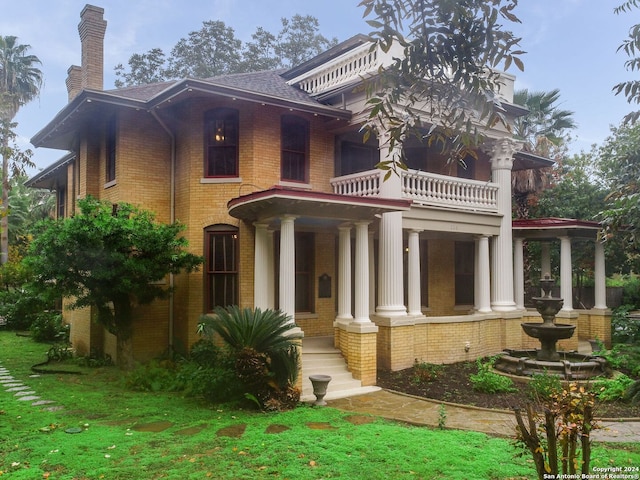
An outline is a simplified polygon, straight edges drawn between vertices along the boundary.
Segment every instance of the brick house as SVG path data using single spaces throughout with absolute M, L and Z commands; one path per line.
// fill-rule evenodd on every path
M 470 360 L 506 349 L 536 346 L 519 328 L 524 317 L 538 315 L 525 310 L 513 275 L 521 266 L 521 251 L 514 256 L 514 231 L 511 219 L 511 171 L 548 166 L 549 161 L 523 152 L 505 129 L 490 131 L 488 142 L 466 169 L 448 164 L 443 156 L 422 144 L 405 144 L 409 170 L 384 182 L 376 164 L 387 157 L 388 149 L 375 140 L 364 143 L 360 130 L 365 93 L 353 87 L 391 57 L 371 50 L 364 36 L 355 36 L 302 65 L 289 70 L 229 75 L 207 79 L 188 79 L 103 91 L 103 42 L 106 25 L 101 8 L 87 5 L 81 14 L 82 64 L 68 69 L 69 102 L 32 140 L 33 145 L 71 152 L 29 180 L 31 186 L 56 190 L 58 217 L 74 215 L 77 199 L 89 195 L 113 202 L 129 202 L 156 213 L 158 221 L 182 221 L 191 250 L 207 259 L 199 272 L 166 278 L 175 291 L 171 299 L 138 309 L 133 342 L 136 359 L 144 361 L 171 349 L 184 351 L 197 340 L 196 326 L 200 317 L 218 304 L 280 309 L 293 317 L 307 338 L 332 337 L 354 377 L 364 385 L 375 385 L 377 368 L 396 370 L 411 366 L 415 359 L 435 363 Z M 82 354 L 93 348 L 115 354 L 115 339 L 91 321 L 91 310 L 64 311 L 74 347 Z M 580 324 L 580 338 L 593 337 L 592 330 L 606 340 L 607 306 L 601 305 L 589 312 L 564 311 L 565 320 Z M 504 74 L 502 95 L 509 120 L 526 112 L 512 104 L 514 77 Z M 576 349 L 577 337 L 560 345 Z

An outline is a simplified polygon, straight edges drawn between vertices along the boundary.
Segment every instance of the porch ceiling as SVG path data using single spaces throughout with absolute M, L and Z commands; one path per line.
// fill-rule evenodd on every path
M 375 216 L 384 213 L 410 210 L 411 201 L 340 195 L 322 192 L 275 187 L 268 190 L 253 193 L 232 199 L 228 204 L 229 214 L 234 217 L 248 222 L 267 221 L 286 215 L 290 215 L 307 218 L 331 220 L 336 222 L 366 220 L 373 220 Z

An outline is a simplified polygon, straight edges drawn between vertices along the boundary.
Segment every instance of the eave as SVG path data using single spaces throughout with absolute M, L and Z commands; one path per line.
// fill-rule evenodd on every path
M 378 198 L 341 195 L 322 192 L 292 189 L 280 187 L 274 187 L 270 189 L 249 194 L 230 200 L 227 205 L 230 215 L 234 217 L 248 222 L 267 221 L 281 217 L 285 215 L 342 221 L 372 220 L 375 216 L 390 212 L 407 211 L 411 208 L 412 201 Z

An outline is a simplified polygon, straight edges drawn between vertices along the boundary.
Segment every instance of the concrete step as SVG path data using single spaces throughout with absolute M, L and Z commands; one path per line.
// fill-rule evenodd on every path
M 317 399 L 313 393 L 313 387 L 309 379 L 310 375 L 319 374 L 332 376 L 328 387 L 325 399 L 329 400 L 353 396 L 380 390 L 380 387 L 362 387 L 361 382 L 353 378 L 340 351 L 334 347 L 332 337 L 314 337 L 303 339 L 302 354 L 302 387 L 301 400 L 305 402 L 312 402 Z

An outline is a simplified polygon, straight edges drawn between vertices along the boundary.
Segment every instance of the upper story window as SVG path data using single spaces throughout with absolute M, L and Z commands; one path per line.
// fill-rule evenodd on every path
M 238 177 L 238 150 L 239 115 L 237 110 L 226 108 L 220 108 L 211 111 L 206 114 L 205 123 L 206 127 L 205 177 Z
M 378 148 L 360 143 L 345 141 L 341 143 L 341 160 L 340 175 L 346 175 L 375 169 L 375 167 L 380 161 L 380 154 Z
M 117 128 L 116 116 L 112 116 L 108 122 L 107 128 L 106 145 L 106 159 L 105 182 L 106 183 L 112 182 L 116 180 L 116 160 Z
M 459 162 L 457 166 L 458 167 L 457 172 L 459 178 L 471 179 L 471 180 L 475 179 L 475 159 L 471 155 L 467 155 L 463 161 L 464 163 Z
M 282 117 L 281 124 L 281 179 L 285 181 L 308 182 L 308 149 L 309 125 L 307 121 L 298 117 L 288 115 Z

